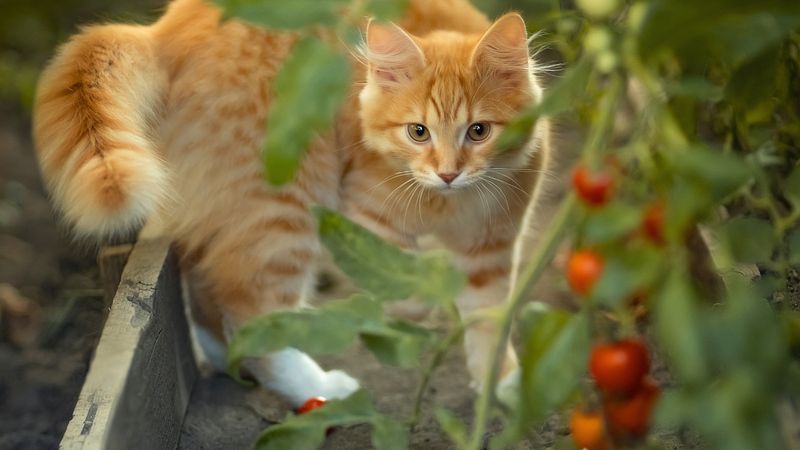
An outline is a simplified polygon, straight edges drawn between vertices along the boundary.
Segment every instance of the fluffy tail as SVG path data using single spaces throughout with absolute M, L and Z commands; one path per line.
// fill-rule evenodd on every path
M 55 203 L 79 234 L 105 236 L 130 230 L 140 225 L 158 206 L 165 193 L 167 174 L 163 163 L 154 150 L 152 126 L 158 120 L 167 86 L 167 73 L 159 65 L 154 45 L 147 26 L 105 25 L 86 28 L 62 47 L 40 79 L 34 113 L 34 137 L 42 173 Z

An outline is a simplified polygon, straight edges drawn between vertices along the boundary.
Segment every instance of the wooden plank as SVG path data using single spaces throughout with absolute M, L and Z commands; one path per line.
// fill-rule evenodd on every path
M 136 243 L 126 265 L 93 360 L 71 420 L 59 447 L 67 450 L 90 449 L 170 449 L 176 446 L 192 387 L 197 375 L 180 293 L 180 281 L 167 239 Z

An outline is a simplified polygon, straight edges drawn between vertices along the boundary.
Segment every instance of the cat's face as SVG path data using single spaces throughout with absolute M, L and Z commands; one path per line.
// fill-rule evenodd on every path
M 498 138 L 509 121 L 538 95 L 539 91 L 531 74 L 525 26 L 519 15 L 510 14 L 500 18 L 483 36 L 441 31 L 419 38 L 410 36 L 397 27 L 369 24 L 367 31 L 366 55 L 369 64 L 366 84 L 360 95 L 362 127 L 365 141 L 370 147 L 390 157 L 399 172 L 406 171 L 424 186 L 447 192 L 454 192 L 490 177 L 496 172 L 525 167 L 533 150 L 530 144 L 504 152 L 497 150 Z

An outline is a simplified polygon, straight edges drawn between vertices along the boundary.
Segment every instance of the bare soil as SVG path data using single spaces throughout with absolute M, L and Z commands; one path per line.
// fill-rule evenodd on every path
M 0 103 L 0 450 L 56 448 L 70 417 L 104 320 L 105 310 L 95 262 L 89 247 L 83 248 L 73 243 L 56 221 L 41 183 L 30 139 L 30 125 L 25 112 Z

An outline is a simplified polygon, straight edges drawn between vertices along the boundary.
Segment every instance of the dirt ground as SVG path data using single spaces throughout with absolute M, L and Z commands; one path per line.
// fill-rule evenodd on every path
M 0 450 L 56 448 L 70 417 L 104 319 L 104 305 L 92 249 L 72 243 L 62 228 L 57 225 L 41 184 L 30 140 L 30 127 L 25 112 L 9 106 L 0 105 Z

